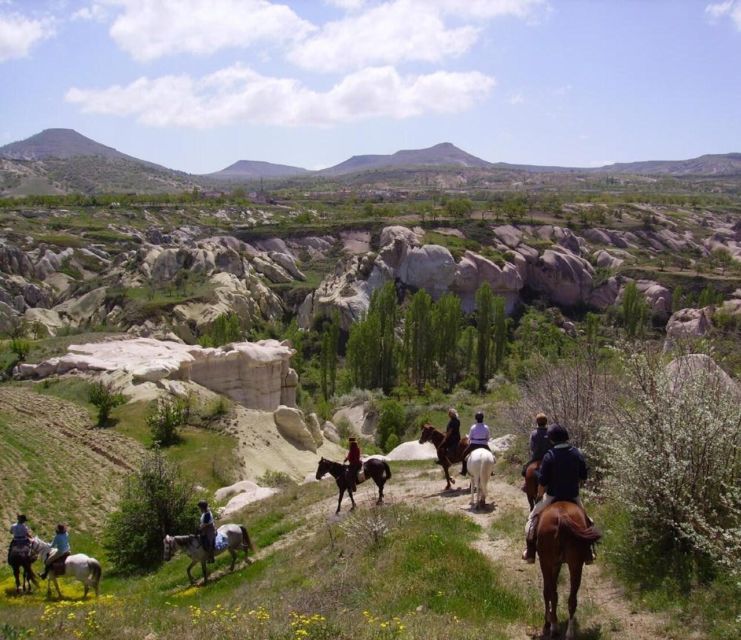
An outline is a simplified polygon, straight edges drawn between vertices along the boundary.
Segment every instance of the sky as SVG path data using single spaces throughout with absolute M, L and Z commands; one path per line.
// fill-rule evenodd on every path
M 741 152 L 741 0 L 0 0 L 0 145 L 31 136 L 46 128 L 67 127 L 130 155 L 192 173 L 214 172 L 244 158 L 318 169 L 336 164 L 353 155 L 422 148 L 447 141 L 487 161 L 569 166 L 595 166 L 625 161 L 690 158 L 707 153 Z

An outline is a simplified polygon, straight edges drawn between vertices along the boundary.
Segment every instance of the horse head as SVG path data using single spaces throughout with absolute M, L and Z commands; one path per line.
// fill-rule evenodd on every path
M 421 426 L 421 436 L 419 440 L 419 444 L 423 444 L 431 440 L 432 435 L 435 427 L 428 423 Z
M 328 466 L 328 462 L 323 456 L 319 461 L 316 473 L 316 480 L 320 480 L 329 470 Z
M 169 561 L 175 553 L 175 546 L 176 546 L 174 538 L 170 535 L 166 535 L 163 541 L 164 547 L 164 560 Z

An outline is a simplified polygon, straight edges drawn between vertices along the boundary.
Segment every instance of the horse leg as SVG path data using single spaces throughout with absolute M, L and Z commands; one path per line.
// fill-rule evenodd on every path
M 85 600 L 87 597 L 89 590 L 89 585 L 87 579 L 86 579 L 84 583 L 83 582 L 84 586 L 83 600 Z
M 186 570 L 191 585 L 194 584 L 194 579 L 191 572 L 191 569 L 195 566 L 197 562 L 196 560 L 192 560 L 192 561 Z
M 541 556 L 541 570 L 543 578 L 544 618 L 544 624 L 542 634 L 542 638 L 555 637 L 557 634 L 557 620 L 556 616 L 557 598 L 557 589 L 558 571 L 546 566 Z
M 341 508 L 341 502 L 344 495 L 345 489 L 340 487 L 339 491 L 339 495 L 337 508 L 336 513 L 337 514 L 340 512 Z
M 230 571 L 233 572 L 234 570 L 235 565 L 237 557 L 237 556 L 236 552 L 232 549 L 230 547 L 229 552 L 231 556 L 231 564 Z
M 577 596 L 581 581 L 583 566 L 582 562 L 574 562 L 569 565 L 570 583 L 570 591 L 568 603 L 569 617 L 568 626 L 566 636 L 566 640 L 573 640 L 575 636 L 575 631 L 576 623 L 575 614 L 577 607 Z
M 348 494 L 350 498 L 352 504 L 351 509 L 351 511 L 355 509 L 356 508 L 356 504 L 354 499 L 353 492 L 348 487 Z
M 208 575 L 206 563 L 206 559 L 205 558 L 201 560 L 202 571 L 203 575 L 203 584 L 206 585 L 208 581 Z
M 456 481 L 450 476 L 449 471 L 449 465 L 447 465 L 443 463 L 444 464 L 442 464 L 446 479 L 447 484 L 445 490 L 451 490 L 452 486 L 450 485 Z
M 383 489 L 385 481 L 386 480 L 380 480 L 374 479 L 377 485 L 379 492 L 379 496 L 376 504 L 379 505 L 383 503 Z
M 52 577 L 59 599 L 62 599 L 62 595 L 56 575 L 54 575 L 52 571 L 51 573 Z

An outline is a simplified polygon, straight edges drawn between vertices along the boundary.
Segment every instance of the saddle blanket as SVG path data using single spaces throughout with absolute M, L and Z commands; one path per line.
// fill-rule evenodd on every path
M 221 551 L 225 550 L 228 546 L 229 542 L 228 537 L 218 532 L 214 542 L 215 550 L 217 551 Z

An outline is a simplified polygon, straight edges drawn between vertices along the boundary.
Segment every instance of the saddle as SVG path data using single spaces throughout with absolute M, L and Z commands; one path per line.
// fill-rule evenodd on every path
M 65 575 L 66 567 L 65 562 L 67 558 L 70 554 L 69 552 L 65 552 L 53 561 L 48 570 L 53 573 L 57 577 Z

